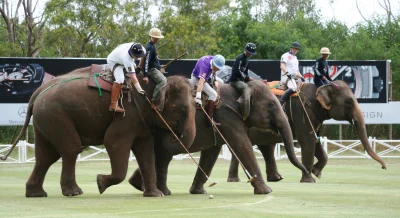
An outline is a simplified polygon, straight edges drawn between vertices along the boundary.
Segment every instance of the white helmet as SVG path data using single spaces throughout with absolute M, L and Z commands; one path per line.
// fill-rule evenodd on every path
M 327 55 L 331 54 L 329 48 L 325 47 L 323 47 L 322 49 L 321 47 L 320 54 L 329 54 Z
M 213 65 L 219 69 L 220 70 L 222 70 L 224 68 L 225 62 L 225 58 L 221 55 L 216 55 L 215 57 L 214 55 L 213 61 Z
M 163 38 L 165 37 L 161 34 L 161 30 L 157 28 L 152 28 L 151 30 L 150 28 L 149 35 L 150 36 L 154 38 Z

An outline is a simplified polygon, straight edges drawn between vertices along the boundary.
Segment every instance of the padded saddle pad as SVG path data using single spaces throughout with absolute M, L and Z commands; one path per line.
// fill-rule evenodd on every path
M 269 86 L 269 87 L 273 93 L 274 95 L 278 96 L 282 96 L 284 94 L 285 90 L 277 88 L 279 87 L 279 81 L 273 81 L 271 82 L 264 82 L 265 84 Z M 298 93 L 296 92 L 291 95 L 292 96 L 298 96 Z M 302 87 L 303 87 L 304 83 L 303 81 L 300 86 L 300 91 Z
M 107 91 L 111 92 L 113 81 L 114 83 L 113 73 L 103 65 L 92 64 L 91 67 L 89 76 L 88 85 L 90 87 L 98 88 L 98 87 L 95 80 L 95 74 L 99 74 L 100 75 L 96 77 L 96 79 L 101 89 Z M 125 75 L 125 80 L 122 89 L 127 90 L 131 89 L 126 83 L 126 82 L 128 78 L 130 83 L 130 79 L 129 77 Z

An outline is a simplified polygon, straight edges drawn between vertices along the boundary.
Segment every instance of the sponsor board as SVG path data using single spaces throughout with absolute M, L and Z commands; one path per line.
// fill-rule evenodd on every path
M 400 124 L 400 117 L 398 111 L 400 107 L 400 102 L 395 101 L 397 102 L 393 102 L 378 104 L 368 104 L 362 103 L 364 104 L 359 104 L 364 116 L 365 122 L 367 124 Z M 324 124 L 349 124 L 349 122 L 345 121 L 336 121 L 332 119 L 324 122 Z
M 28 104 L 23 103 L 21 104 L 3 104 L 0 108 L 0 126 L 22 126 L 24 123 L 28 108 Z M 32 118 L 29 123 L 32 124 Z
M 364 115 L 365 123 L 368 124 L 400 124 L 400 117 L 398 114 L 398 108 L 400 108 L 400 102 L 388 102 L 390 103 L 374 104 L 359 104 Z M 27 111 L 28 104 L 3 104 L 0 108 L 0 126 L 20 126 L 24 124 Z M 342 121 L 328 120 L 323 123 L 326 124 L 350 124 L 346 121 Z M 32 124 L 32 117 L 29 123 Z

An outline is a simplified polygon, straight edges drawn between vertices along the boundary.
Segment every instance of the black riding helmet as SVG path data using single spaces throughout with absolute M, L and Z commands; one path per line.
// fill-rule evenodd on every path
M 145 51 L 142 45 L 138 43 L 133 43 L 128 52 L 131 57 L 135 56 L 138 57 L 143 57 L 145 55 Z
M 296 48 L 296 49 L 300 50 L 300 43 L 296 42 L 293 42 L 291 46 L 291 48 Z
M 245 51 L 252 55 L 255 55 L 256 53 L 256 45 L 253 43 L 247 43 L 247 44 L 244 49 L 245 49 Z

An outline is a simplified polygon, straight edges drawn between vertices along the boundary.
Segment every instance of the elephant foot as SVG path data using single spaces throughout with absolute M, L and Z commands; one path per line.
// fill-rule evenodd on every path
M 66 188 L 62 188 L 62 193 L 64 196 L 68 196 L 70 197 L 79 195 L 83 194 L 83 192 L 79 186 L 75 185 L 74 186 Z
M 267 175 L 267 181 L 270 182 L 277 182 L 283 180 L 281 179 L 285 179 L 278 173 L 275 173 L 271 175 Z
M 165 195 L 171 195 L 172 194 L 170 190 L 169 190 L 167 186 L 158 186 L 158 189 Z
M 138 190 L 143 192 L 144 190 L 144 186 L 141 175 L 139 170 L 136 170 L 132 176 L 130 177 L 129 182 L 134 188 Z
M 34 186 L 26 185 L 26 191 L 25 196 L 28 197 L 47 197 L 47 193 L 44 191 L 42 187 L 40 188 L 35 188 Z
M 312 172 L 319 180 L 321 178 L 322 170 L 317 168 L 314 166 L 312 170 Z
M 207 194 L 207 191 L 203 188 L 205 187 L 196 187 L 192 186 L 189 191 L 190 191 L 191 194 Z
M 308 175 L 303 175 L 300 181 L 302 183 L 316 183 L 315 179 L 313 178 L 311 174 L 306 174 Z
M 261 186 L 263 187 L 258 187 L 254 189 L 254 194 L 268 194 L 272 192 L 272 189 L 266 185 Z
M 110 186 L 106 185 L 106 175 L 104 175 L 98 174 L 97 177 L 97 181 L 98 189 L 100 194 L 104 193 L 104 191 Z
M 144 191 L 143 196 L 144 197 L 162 197 L 164 196 L 163 192 L 159 191 L 161 190 L 155 189 L 154 190 Z
M 240 179 L 237 177 L 228 177 L 227 182 L 240 182 Z

